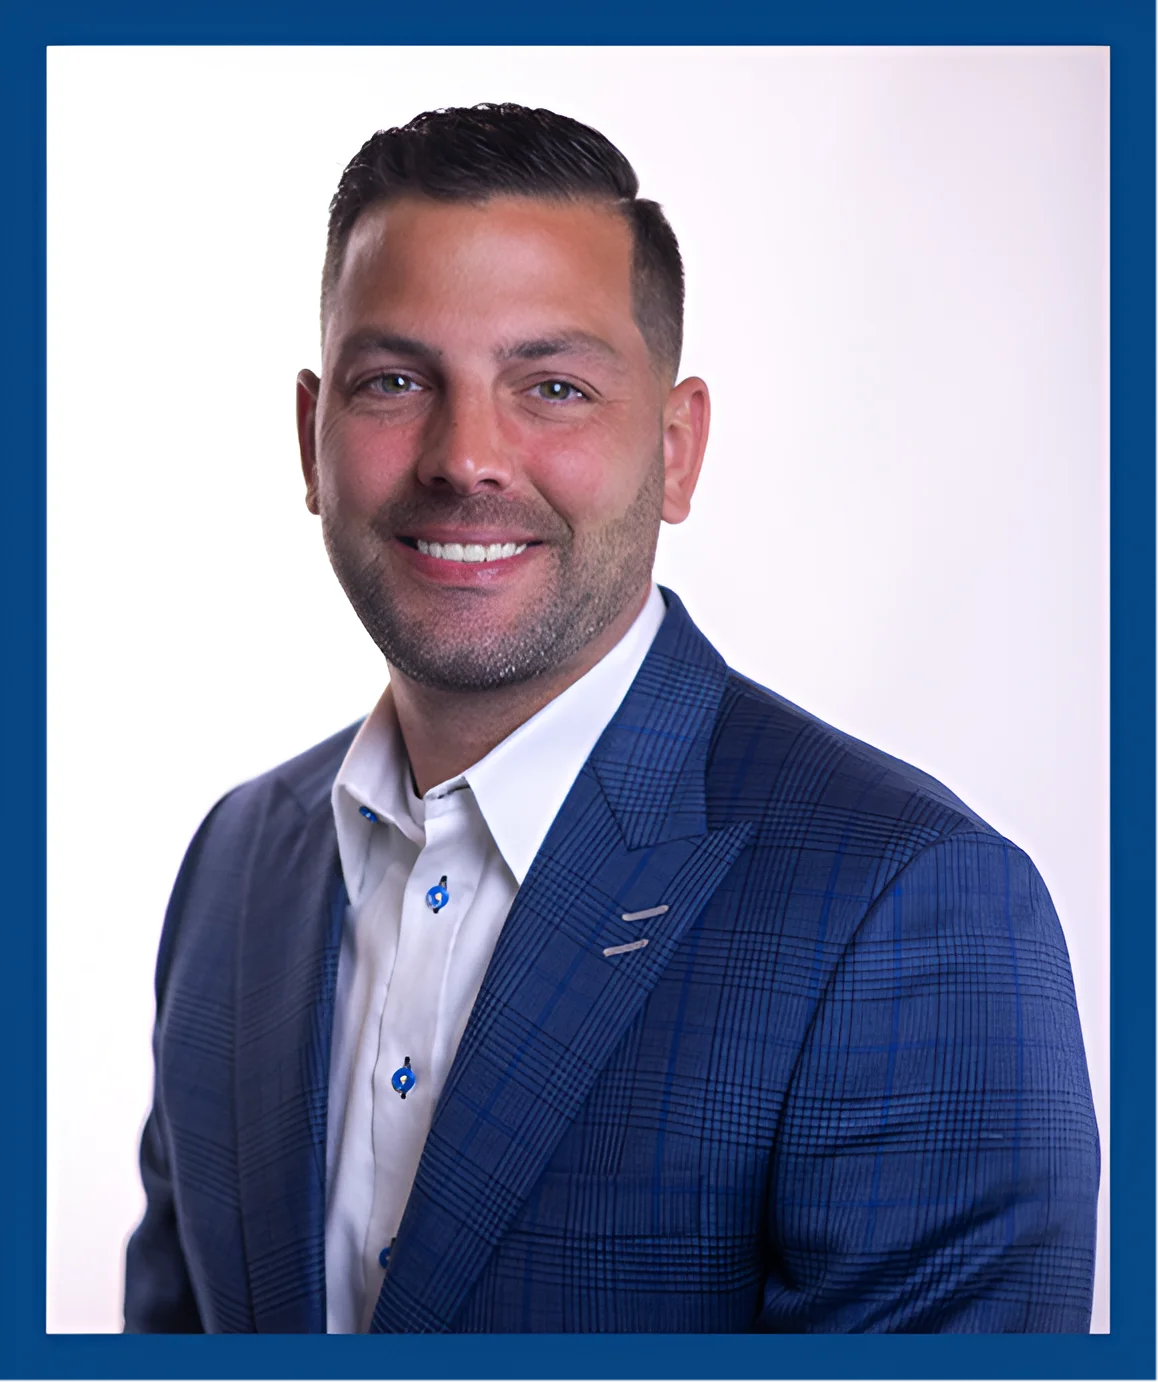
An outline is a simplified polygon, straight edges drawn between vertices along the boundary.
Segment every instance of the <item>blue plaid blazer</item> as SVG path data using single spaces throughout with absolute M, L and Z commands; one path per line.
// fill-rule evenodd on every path
M 1080 1332 L 1089 1329 L 1099 1149 L 1066 948 L 1048 893 L 1029 859 L 930 777 L 837 731 L 728 669 L 668 591 L 669 613 L 638 676 L 558 814 L 507 918 L 438 1107 L 373 1317 L 374 1331 Z M 183 864 L 166 918 L 157 966 L 156 1085 L 140 1153 L 148 1210 L 127 1247 L 126 1330 L 324 1332 L 325 1133 L 330 1039 L 343 897 L 328 793 L 353 729 L 225 796 L 202 825 Z M 663 905 L 669 910 L 640 921 L 623 916 Z M 647 947 L 605 954 L 645 936 Z

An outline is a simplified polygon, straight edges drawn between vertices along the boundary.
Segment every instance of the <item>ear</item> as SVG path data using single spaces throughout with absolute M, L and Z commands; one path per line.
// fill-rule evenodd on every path
M 688 377 L 673 387 L 665 404 L 663 416 L 663 444 L 665 475 L 663 520 L 672 524 L 682 522 L 688 515 L 705 451 L 710 423 L 710 399 L 706 383 L 698 377 Z
M 320 381 L 312 371 L 302 370 L 297 377 L 296 405 L 298 437 L 302 469 L 306 484 L 306 506 L 315 516 L 319 513 L 317 493 L 316 414 Z

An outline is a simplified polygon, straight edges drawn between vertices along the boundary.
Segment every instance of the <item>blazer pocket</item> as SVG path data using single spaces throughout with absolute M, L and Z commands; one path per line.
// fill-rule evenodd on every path
M 600 1175 L 547 1171 L 541 1178 L 524 1207 L 521 1227 L 536 1233 L 554 1233 L 571 1238 L 656 1238 L 698 1236 L 701 1224 L 701 1178 L 660 1180 L 644 1175 Z

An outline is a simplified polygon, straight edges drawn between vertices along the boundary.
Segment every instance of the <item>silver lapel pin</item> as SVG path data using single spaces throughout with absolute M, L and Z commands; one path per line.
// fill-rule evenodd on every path
M 649 919 L 666 913 L 669 909 L 668 904 L 664 904 L 634 912 L 621 913 L 621 920 L 631 922 Z M 606 957 L 627 953 L 644 948 L 648 943 L 647 937 L 632 942 L 605 948 L 602 953 Z
M 622 914 L 621 919 L 626 922 L 630 922 L 647 919 L 664 914 L 669 910 L 668 905 L 664 904 L 639 911 L 626 913 Z
M 648 943 L 648 939 L 644 938 L 632 942 L 603 949 L 603 955 L 606 957 L 622 954 L 644 948 Z

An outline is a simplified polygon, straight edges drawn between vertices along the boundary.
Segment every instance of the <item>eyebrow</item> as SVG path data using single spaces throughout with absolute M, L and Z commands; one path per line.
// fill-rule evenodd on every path
M 440 360 L 443 353 L 440 349 L 419 339 L 390 332 L 370 329 L 356 332 L 342 343 L 340 354 L 344 359 L 367 351 L 377 351 L 435 360 Z
M 616 349 L 603 339 L 591 333 L 582 331 L 568 331 L 555 336 L 525 341 L 497 351 L 498 358 L 502 360 L 537 360 L 572 353 L 591 353 L 602 356 L 616 363 L 621 363 L 622 357 Z
M 577 330 L 541 338 L 531 339 L 498 349 L 495 354 L 499 361 L 530 361 L 546 359 L 568 354 L 595 354 L 615 364 L 623 364 L 622 355 L 609 343 L 593 333 Z M 368 329 L 355 333 L 342 343 L 340 358 L 347 359 L 368 351 L 376 351 L 436 361 L 442 361 L 443 353 L 441 349 L 419 339 L 388 331 Z

